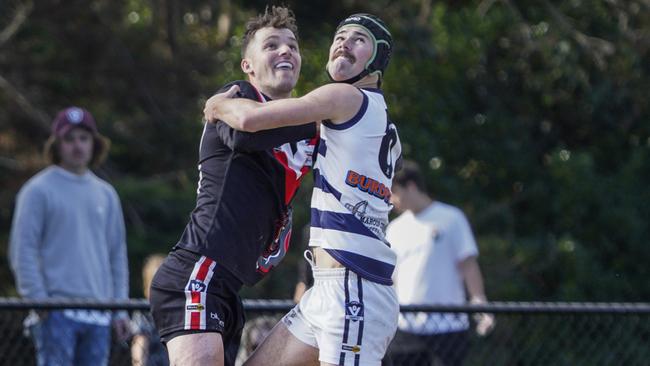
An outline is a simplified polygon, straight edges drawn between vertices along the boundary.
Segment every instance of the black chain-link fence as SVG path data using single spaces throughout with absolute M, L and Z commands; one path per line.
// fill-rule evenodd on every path
M 453 306 L 402 306 L 401 326 L 409 332 L 399 331 L 384 361 L 384 365 L 540 365 L 650 365 L 650 304 L 592 303 L 492 303 L 481 305 Z M 61 314 L 63 309 L 90 309 L 83 312 L 68 312 L 67 316 L 97 316 L 100 320 L 106 310 L 127 310 L 131 316 L 130 326 L 131 336 L 125 341 L 117 340 L 114 332 L 110 346 L 110 365 L 165 364 L 165 352 L 156 340 L 145 300 L 134 300 L 126 302 L 92 303 L 78 301 L 53 301 L 35 303 L 16 299 L 0 298 L 0 365 L 35 365 L 36 359 L 32 336 L 26 335 L 24 323 L 29 314 Z M 245 304 L 248 319 L 242 339 L 239 362 L 261 341 L 268 331 L 293 304 L 289 301 L 247 300 Z M 494 315 L 494 327 L 480 328 L 481 321 L 488 314 Z M 61 327 L 55 335 L 60 342 L 66 339 Z

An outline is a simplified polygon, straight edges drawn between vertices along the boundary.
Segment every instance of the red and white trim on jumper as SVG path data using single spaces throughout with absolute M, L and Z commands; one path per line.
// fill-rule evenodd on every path
M 308 172 L 312 165 L 312 160 L 315 146 L 319 138 L 315 137 L 308 140 L 304 140 L 293 143 L 287 143 L 275 148 L 273 152 L 274 156 L 284 168 L 285 172 L 285 192 L 284 203 L 289 204 L 293 198 L 300 184 L 302 177 Z
M 208 257 L 203 256 L 195 263 L 194 268 L 188 281 L 185 288 L 186 303 L 185 306 L 185 319 L 184 330 L 202 330 L 206 329 L 206 297 L 208 287 L 216 266 L 216 262 Z

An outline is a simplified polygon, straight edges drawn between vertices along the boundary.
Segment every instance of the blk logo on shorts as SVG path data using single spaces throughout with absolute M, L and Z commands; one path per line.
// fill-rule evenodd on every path
M 346 316 L 345 318 L 353 321 L 354 322 L 361 320 L 363 320 L 363 306 L 364 305 L 359 302 L 355 301 L 351 301 L 351 302 L 346 303 Z
M 188 290 L 194 292 L 205 292 L 205 291 L 207 287 L 205 283 L 201 281 L 197 280 L 191 280 L 188 286 Z
M 298 315 L 294 307 L 287 315 L 285 315 L 282 319 L 282 320 L 287 326 L 291 326 L 292 324 L 292 318 L 294 318 Z
M 217 321 L 219 325 L 219 326 L 223 328 L 225 325 L 224 321 L 222 321 L 217 313 L 211 312 L 210 313 L 210 318 Z

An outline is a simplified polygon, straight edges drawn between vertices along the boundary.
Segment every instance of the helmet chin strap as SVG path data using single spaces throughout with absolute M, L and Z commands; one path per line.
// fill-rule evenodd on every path
M 356 76 L 353 77 L 346 80 L 338 81 L 334 80 L 328 70 L 326 70 L 326 72 L 329 78 L 332 82 L 338 83 L 342 83 L 353 84 L 369 74 L 369 73 L 368 69 L 364 69 L 361 73 Z

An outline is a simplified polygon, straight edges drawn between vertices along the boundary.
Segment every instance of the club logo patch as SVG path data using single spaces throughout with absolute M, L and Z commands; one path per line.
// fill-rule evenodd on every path
M 353 321 L 354 322 L 361 320 L 363 320 L 363 316 L 364 312 L 363 310 L 363 306 L 364 305 L 359 302 L 355 301 L 351 301 L 351 302 L 346 303 L 346 314 L 345 318 Z

